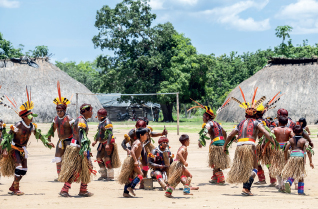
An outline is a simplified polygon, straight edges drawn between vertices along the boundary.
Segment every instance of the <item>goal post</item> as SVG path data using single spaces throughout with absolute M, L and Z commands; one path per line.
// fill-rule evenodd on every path
M 177 117 L 177 135 L 179 135 L 179 92 L 174 92 L 176 93 L 154 93 L 136 94 L 108 94 L 96 93 L 98 94 L 90 93 L 76 93 L 76 117 L 80 116 L 79 115 L 79 109 L 78 111 L 79 106 L 78 101 L 78 96 L 81 95 L 93 95 L 98 96 L 96 95 L 110 96 L 114 97 L 115 96 L 145 96 L 162 95 L 176 95 Z

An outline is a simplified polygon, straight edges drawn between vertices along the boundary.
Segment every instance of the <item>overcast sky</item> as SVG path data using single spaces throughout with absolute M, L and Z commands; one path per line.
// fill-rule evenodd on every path
M 153 13 L 157 14 L 157 18 L 153 24 L 171 22 L 179 33 L 183 33 L 192 40 L 192 44 L 196 47 L 199 53 L 220 55 L 231 51 L 244 52 L 253 52 L 259 49 L 266 49 L 280 44 L 281 40 L 275 36 L 275 27 L 288 24 L 294 28 L 291 36 L 294 45 L 301 44 L 303 39 L 308 39 L 311 46 L 318 42 L 318 0 L 240 0 L 150 0 Z M 38 45 L 45 45 L 49 47 L 50 52 L 54 54 L 53 60 L 64 61 L 92 61 L 100 54 L 111 54 L 111 52 L 95 49 L 91 40 L 98 32 L 94 25 L 97 11 L 104 5 L 108 5 L 112 8 L 121 1 L 117 0 L 27 0 L 0 0 L 0 31 L 6 39 L 11 41 L 16 48 L 20 44 L 25 45 L 25 51 L 32 49 Z

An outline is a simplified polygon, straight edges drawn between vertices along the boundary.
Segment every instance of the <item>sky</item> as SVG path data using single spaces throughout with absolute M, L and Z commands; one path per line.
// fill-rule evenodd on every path
M 153 24 L 171 22 L 177 31 L 189 38 L 199 53 L 221 55 L 236 51 L 240 54 L 244 52 L 254 52 L 259 49 L 268 49 L 280 44 L 281 40 L 274 35 L 276 26 L 289 25 L 293 27 L 291 37 L 294 45 L 303 43 L 303 40 L 308 39 L 308 44 L 313 45 L 318 42 L 318 0 L 199 0 L 151 0 L 149 3 L 157 17 Z M 113 51 L 95 49 L 92 40 L 93 36 L 99 34 L 94 25 L 96 18 L 96 12 L 106 4 L 113 9 L 120 0 L 43 0 L 0 0 L 0 31 L 5 39 L 11 41 L 16 48 L 20 44 L 24 44 L 24 51 L 33 50 L 35 46 L 42 45 L 48 46 L 50 53 L 53 53 L 52 62 L 59 61 L 63 62 L 72 61 L 78 62 L 83 61 L 93 61 L 99 54 L 112 55 Z

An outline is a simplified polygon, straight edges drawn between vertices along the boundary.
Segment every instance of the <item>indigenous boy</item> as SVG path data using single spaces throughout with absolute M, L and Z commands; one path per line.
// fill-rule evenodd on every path
M 61 171 L 58 178 L 59 182 L 64 182 L 64 185 L 61 190 L 59 194 L 63 197 L 70 197 L 69 193 L 68 193 L 72 183 L 74 182 L 81 183 L 80 189 L 79 196 L 88 197 L 92 196 L 94 194 L 87 191 L 87 185 L 90 181 L 91 172 L 94 174 L 92 164 L 90 158 L 90 142 L 87 136 L 88 128 L 87 119 L 91 118 L 93 113 L 92 111 L 93 109 L 90 104 L 83 104 L 80 108 L 80 115 L 75 121 L 73 127 L 73 136 L 71 144 L 67 146 L 65 152 L 62 163 Z
M 65 149 L 71 142 L 73 132 L 72 130 L 72 126 L 75 120 L 69 116 L 66 112 L 67 106 L 71 102 L 66 98 L 61 96 L 60 85 L 58 80 L 57 87 L 59 96 L 53 100 L 53 103 L 56 104 L 56 109 L 57 115 L 53 120 L 51 127 L 47 135 L 50 142 L 51 140 L 51 136 L 55 137 L 54 136 L 54 132 L 57 131 L 58 137 L 59 139 L 56 146 L 55 158 L 51 161 L 56 163 L 57 172 L 58 176 L 61 170 L 62 160 L 62 156 L 64 155 Z M 57 177 L 54 181 L 58 181 Z
M 213 112 L 209 107 L 203 115 L 203 120 L 204 124 L 203 124 L 202 128 L 206 128 L 208 133 L 211 140 L 211 141 L 209 149 L 209 165 L 213 170 L 213 175 L 212 175 L 210 183 L 225 184 L 224 173 L 221 171 L 230 167 L 230 160 L 229 155 L 228 155 L 224 152 L 223 151 L 223 147 L 227 135 L 225 131 L 221 126 L 220 124 L 212 120 L 216 117 L 215 116 Z M 202 146 L 200 139 L 198 143 L 199 148 L 203 147 Z
M 100 168 L 101 177 L 97 180 L 113 180 L 114 178 L 114 168 L 117 168 L 121 166 L 120 160 L 118 154 L 117 144 L 115 143 L 115 139 L 113 136 L 113 126 L 111 122 L 107 117 L 107 111 L 103 108 L 99 110 L 98 109 L 97 116 L 98 120 L 100 121 L 97 134 L 95 136 L 95 140 L 92 144 L 93 148 L 97 142 L 99 142 L 96 159 Z M 106 169 L 107 166 L 107 171 Z
M 276 141 L 278 142 L 280 146 L 279 150 L 277 150 L 272 158 L 271 162 L 271 166 L 270 173 L 273 176 L 277 176 L 278 183 L 278 187 L 279 191 L 284 192 L 283 184 L 283 180 L 281 174 L 285 164 L 284 154 L 284 150 L 282 149 L 286 146 L 285 145 L 289 140 L 289 139 L 294 137 L 294 134 L 291 128 L 286 127 L 286 126 L 288 122 L 288 117 L 283 116 L 279 116 L 278 121 L 279 119 L 279 126 L 274 128 L 271 133 L 274 133 L 276 137 Z
M 296 125 L 293 130 L 295 134 L 295 136 L 289 140 L 285 149 L 284 153 L 285 159 L 287 162 L 285 166 L 282 172 L 282 177 L 286 179 L 288 178 L 288 179 L 285 184 L 285 189 L 287 193 L 291 193 L 290 188 L 294 180 L 298 180 L 298 194 L 301 195 L 305 195 L 304 190 L 304 177 L 306 176 L 305 165 L 305 157 L 304 153 L 307 152 L 309 159 L 311 168 L 315 168 L 312 162 L 312 158 L 311 147 L 309 146 L 309 142 L 308 142 L 304 139 L 302 135 L 303 133 L 303 129 L 300 125 Z M 287 161 L 288 155 L 288 151 L 291 146 L 292 150 L 290 156 L 290 157 Z
M 184 167 L 188 167 L 188 163 L 186 162 L 188 154 L 187 147 L 189 146 L 190 142 L 189 136 L 185 134 L 184 134 L 180 136 L 179 141 L 180 141 L 182 145 L 178 150 L 176 158 L 169 168 L 169 173 L 168 184 L 169 186 L 166 191 L 165 194 L 166 197 L 172 197 L 172 193 L 173 191 L 180 182 L 181 181 L 184 186 L 184 190 L 183 191 L 184 195 L 192 195 L 190 192 L 190 185 L 192 178 L 192 177 L 191 173 Z
M 19 116 L 23 119 L 22 120 L 11 126 L 8 134 L 3 140 L 1 144 L 2 148 L 4 149 L 3 153 L 3 157 L 0 163 L 1 165 L 1 172 L 3 176 L 14 176 L 14 180 L 11 187 L 9 189 L 11 192 L 8 194 L 17 195 L 23 195 L 24 193 L 19 190 L 19 183 L 23 176 L 26 175 L 28 169 L 27 164 L 28 153 L 26 147 L 29 141 L 32 132 L 35 135 L 36 139 L 40 139 L 46 147 L 50 148 L 54 147 L 54 144 L 48 141 L 47 138 L 41 135 L 41 130 L 37 129 L 37 125 L 34 123 L 32 123 L 34 117 L 38 116 L 30 111 L 35 106 L 28 96 L 28 102 L 25 102 L 20 108 Z
M 160 137 L 158 141 L 159 145 L 159 146 L 152 150 L 152 153 L 148 155 L 148 161 L 149 165 L 152 170 L 151 175 L 152 177 L 156 178 L 161 187 L 162 187 L 165 191 L 167 186 L 165 182 L 166 179 L 163 177 L 167 177 L 167 172 L 171 163 L 172 163 L 173 159 L 173 158 L 169 149 L 168 148 L 169 139 L 165 137 Z
M 151 137 L 157 137 L 167 135 L 168 133 L 166 129 L 164 129 L 162 133 L 159 133 L 153 132 L 151 127 L 147 126 L 147 122 L 144 120 L 139 119 L 136 123 L 135 127 L 137 128 L 131 130 L 128 134 L 129 135 L 126 134 L 124 139 L 121 144 L 121 145 L 126 152 L 127 150 L 127 155 L 131 154 L 130 153 L 130 147 L 126 147 L 128 142 L 131 146 L 136 139 L 137 139 L 136 130 L 139 128 L 146 128 L 147 132 L 147 139 L 144 143 L 144 145 L 143 145 L 145 149 L 143 149 L 141 154 L 142 158 L 142 167 L 143 177 L 147 177 L 148 170 L 149 170 L 147 157 L 150 152 L 155 148 L 151 141 Z M 140 184 L 140 190 L 144 188 L 143 180 Z
M 126 197 L 132 197 L 129 193 L 133 194 L 135 196 L 134 190 L 136 186 L 143 178 L 143 173 L 142 173 L 140 168 L 140 164 L 138 160 L 141 155 L 141 153 L 144 148 L 143 149 L 143 144 L 147 139 L 148 138 L 147 134 L 148 130 L 145 128 L 138 128 L 136 131 L 136 135 L 137 139 L 133 142 L 130 154 L 124 161 L 120 174 L 118 178 L 118 182 L 121 184 L 125 184 L 123 196 Z

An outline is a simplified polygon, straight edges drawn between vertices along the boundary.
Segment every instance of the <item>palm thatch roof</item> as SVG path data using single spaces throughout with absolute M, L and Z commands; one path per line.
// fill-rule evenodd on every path
M 0 90 L 0 96 L 5 94 L 11 98 L 13 97 L 17 103 L 19 108 L 20 105 L 27 100 L 26 93 L 26 86 L 31 87 L 32 93 L 32 100 L 34 103 L 34 107 L 33 112 L 39 115 L 33 122 L 52 122 L 52 120 L 56 115 L 55 105 L 52 100 L 58 96 L 57 89 L 57 81 L 60 81 L 62 96 L 69 99 L 74 94 L 71 103 L 66 111 L 73 117 L 76 117 L 76 110 L 75 106 L 76 102 L 76 98 L 75 93 L 85 93 L 83 94 L 79 94 L 78 101 L 79 106 L 84 103 L 88 103 L 92 105 L 94 109 L 93 110 L 95 114 L 98 109 L 103 107 L 95 95 L 84 95 L 87 94 L 92 94 L 85 86 L 72 78 L 53 64 L 44 59 L 39 58 L 34 61 L 39 67 L 35 68 L 23 63 L 17 63 L 10 60 L 0 60 L 0 70 L 1 74 L 0 79 L 0 84 L 2 87 Z M 13 123 L 21 119 L 13 111 L 2 106 L 0 106 L 0 118 L 4 120 L 5 123 Z M 6 98 L 3 102 L 11 106 L 12 106 Z M 94 121 L 93 118 L 89 121 Z
M 312 124 L 318 120 L 318 110 L 317 106 L 318 102 L 318 66 L 317 59 L 313 59 L 308 62 L 301 63 L 301 59 L 286 60 L 280 59 L 275 59 L 270 62 L 271 64 L 266 66 L 254 75 L 241 83 L 227 96 L 239 99 L 242 103 L 243 99 L 238 86 L 241 87 L 245 95 L 247 102 L 251 102 L 253 94 L 254 87 L 258 87 L 258 91 L 256 96 L 256 100 L 265 95 L 267 99 L 262 103 L 264 104 L 281 90 L 284 94 L 281 99 L 277 104 L 277 107 L 268 111 L 265 115 L 265 117 L 276 117 L 276 113 L 279 108 L 283 108 L 289 111 L 289 117 L 296 121 L 302 117 L 306 117 L 307 123 Z M 234 101 L 231 101 L 229 106 L 217 116 L 218 120 L 233 122 L 238 122 L 244 119 L 244 109 L 240 108 L 238 104 Z M 279 64 L 281 63 L 292 63 L 290 64 Z

